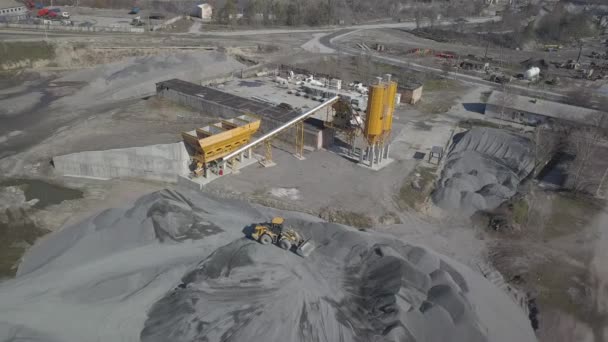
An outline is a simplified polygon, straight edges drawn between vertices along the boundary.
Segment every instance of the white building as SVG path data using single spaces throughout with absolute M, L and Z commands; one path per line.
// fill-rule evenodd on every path
M 196 6 L 200 9 L 199 15 L 201 19 L 206 20 L 211 20 L 213 12 L 213 8 L 210 4 L 206 3 Z
M 10 19 L 22 17 L 26 17 L 27 9 L 24 4 L 16 0 L 0 0 L 0 18 L 6 19 Z

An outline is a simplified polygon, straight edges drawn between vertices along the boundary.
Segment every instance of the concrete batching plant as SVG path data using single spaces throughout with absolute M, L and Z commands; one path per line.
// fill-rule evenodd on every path
M 393 81 L 389 73 L 383 78 L 378 78 L 377 82 L 369 87 L 369 93 L 367 110 L 364 131 L 364 135 L 367 146 L 363 152 L 359 155 L 360 162 L 373 168 L 381 167 L 383 162 L 388 160 L 388 156 L 390 143 L 390 135 L 392 128 L 393 116 L 398 86 L 397 82 Z

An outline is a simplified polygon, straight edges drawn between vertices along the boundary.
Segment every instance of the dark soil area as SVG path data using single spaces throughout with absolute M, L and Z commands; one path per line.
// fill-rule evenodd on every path
M 34 199 L 38 199 L 38 202 L 34 206 L 34 208 L 41 209 L 54 204 L 58 204 L 65 200 L 71 200 L 84 197 L 82 191 L 65 187 L 40 180 L 30 179 L 10 179 L 8 180 L 0 181 L 0 186 L 20 186 L 24 192 L 27 201 Z
M 444 43 L 460 43 L 468 45 L 483 46 L 502 47 L 513 49 L 519 47 L 521 43 L 521 39 L 520 35 L 514 32 L 502 33 L 484 33 L 462 32 L 453 28 L 434 28 L 426 27 L 408 31 L 413 34 L 420 37 Z
M 16 273 L 17 269 L 17 265 L 21 257 L 29 246 L 33 245 L 37 238 L 49 233 L 50 231 L 37 227 L 27 214 L 25 210 L 20 208 L 11 208 L 0 214 L 0 248 L 0 280 L 7 277 L 13 277 Z

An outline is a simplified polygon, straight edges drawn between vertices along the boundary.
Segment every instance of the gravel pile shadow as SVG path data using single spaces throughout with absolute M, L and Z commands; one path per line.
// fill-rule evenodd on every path
M 434 203 L 442 209 L 465 216 L 469 216 L 480 210 L 491 210 L 496 208 L 514 195 L 520 182 L 532 172 L 534 166 L 533 143 L 527 138 L 502 130 L 490 128 L 474 128 L 454 139 L 460 139 L 452 148 L 447 157 L 440 181 L 432 196 Z

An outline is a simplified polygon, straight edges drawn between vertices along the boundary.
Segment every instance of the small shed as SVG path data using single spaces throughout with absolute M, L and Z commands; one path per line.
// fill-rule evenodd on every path
M 212 18 L 213 12 L 213 8 L 210 4 L 206 3 L 204 3 L 197 6 L 199 10 L 198 16 L 202 19 L 205 20 L 211 20 Z
M 399 90 L 398 90 L 401 95 L 401 103 L 405 103 L 414 104 L 418 102 L 421 99 L 423 90 L 423 84 L 416 82 L 407 82 L 399 84 Z

